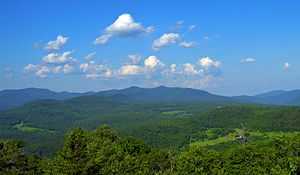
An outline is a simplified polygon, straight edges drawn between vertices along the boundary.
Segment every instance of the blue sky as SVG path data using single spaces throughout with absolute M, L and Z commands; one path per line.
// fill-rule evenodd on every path
M 0 89 L 35 87 L 47 88 L 58 91 L 83 91 L 122 88 L 130 86 L 154 87 L 160 85 L 198 88 L 225 95 L 253 94 L 276 89 L 298 89 L 300 74 L 300 51 L 299 47 L 300 35 L 299 11 L 300 1 L 273 1 L 269 0 L 237 1 L 222 1 L 218 0 L 202 1 L 193 0 L 181 1 L 111 0 L 107 1 L 64 1 L 60 0 L 38 1 L 5 0 L 0 2 L 0 49 Z

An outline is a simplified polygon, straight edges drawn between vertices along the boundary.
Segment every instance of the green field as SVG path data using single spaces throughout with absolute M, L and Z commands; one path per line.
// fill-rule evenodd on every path
M 54 133 L 56 132 L 52 130 L 44 129 L 28 125 L 23 122 L 16 124 L 13 126 L 13 128 L 25 133 L 29 133 L 33 134 L 31 133 L 42 132 Z

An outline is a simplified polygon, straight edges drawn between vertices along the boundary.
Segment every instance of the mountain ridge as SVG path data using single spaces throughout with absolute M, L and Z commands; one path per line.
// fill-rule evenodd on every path
M 14 89 L 8 89 L 0 91 L 0 111 L 9 109 L 23 105 L 30 102 L 49 99 L 50 100 L 66 100 L 78 97 L 93 95 L 100 97 L 109 97 L 113 99 L 122 101 L 141 102 L 182 102 L 186 103 L 193 102 L 217 102 L 240 103 L 254 103 L 259 104 L 282 105 L 300 105 L 300 90 L 292 90 L 288 91 L 284 90 L 279 90 L 271 91 L 251 96 L 247 95 L 235 96 L 226 96 L 214 94 L 203 90 L 190 88 L 171 87 L 161 86 L 150 88 L 145 88 L 134 86 L 132 86 L 127 88 L 106 90 L 95 92 L 85 92 L 81 93 L 64 91 L 62 92 L 56 92 L 48 89 L 36 88 Z
M 66 91 L 62 92 L 55 92 L 48 89 L 36 88 L 27 88 L 23 89 L 8 89 L 0 91 L 0 111 L 5 110 L 23 105 L 27 103 L 32 102 L 38 100 L 43 100 L 47 99 L 52 100 L 64 100 L 84 95 L 91 94 L 93 94 L 89 92 L 85 93 L 81 93 L 67 92 Z

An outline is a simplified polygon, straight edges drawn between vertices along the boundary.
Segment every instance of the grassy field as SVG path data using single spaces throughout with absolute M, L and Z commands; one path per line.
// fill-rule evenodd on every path
M 224 148 L 227 147 L 226 144 L 240 144 L 236 137 L 237 136 L 244 132 L 246 133 L 248 140 L 249 144 L 258 141 L 267 141 L 273 139 L 277 139 L 285 137 L 294 137 L 298 135 L 300 135 L 300 132 L 272 132 L 252 131 L 244 131 L 240 129 L 236 129 L 232 132 L 224 136 L 221 136 L 214 139 L 207 139 L 199 141 L 197 141 L 191 144 L 191 146 L 200 147 L 212 147 L 220 145 L 224 146 Z M 211 130 L 213 129 L 209 129 L 205 132 L 211 134 Z
M 49 129 L 44 129 L 28 125 L 23 122 L 22 122 L 20 123 L 19 123 L 13 126 L 13 128 L 14 128 L 22 132 L 29 133 L 44 132 L 54 133 L 56 131 L 47 130 Z

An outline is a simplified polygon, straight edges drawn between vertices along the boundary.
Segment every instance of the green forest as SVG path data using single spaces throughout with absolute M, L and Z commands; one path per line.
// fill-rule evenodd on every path
M 33 101 L 11 109 L 0 111 L 0 175 L 21 175 L 25 174 L 36 175 L 44 174 L 63 175 L 94 175 L 98 174 L 109 175 L 113 174 L 174 175 L 183 175 L 200 174 L 215 175 L 232 174 L 295 175 L 300 174 L 300 107 L 296 106 L 246 103 L 241 102 L 220 100 L 212 101 L 178 101 L 168 100 L 171 95 L 162 102 L 157 99 L 147 101 L 133 100 L 126 98 L 122 95 L 111 95 L 106 96 L 89 95 L 63 100 L 41 100 Z
M 180 175 L 203 174 L 268 174 L 287 175 L 300 173 L 300 135 L 297 133 L 282 134 L 270 133 L 265 133 L 270 137 L 268 139 L 253 141 L 232 140 L 227 142 L 223 141 L 218 141 L 221 137 L 213 139 L 205 145 L 202 141 L 193 143 L 182 149 L 176 151 L 153 148 L 142 141 L 131 137 L 122 137 L 113 129 L 107 126 L 102 126 L 93 131 L 88 131 L 80 129 L 74 129 L 65 136 L 63 147 L 51 157 L 40 157 L 36 155 L 29 155 L 24 153 L 23 146 L 21 142 L 9 140 L 0 141 L 0 170 L 1 174 L 46 174 L 60 175 L 79 174 L 85 175 L 92 174 L 154 174 L 161 175 L 176 174 Z M 252 132 L 243 131 L 246 138 L 250 136 Z M 217 132 L 209 131 L 206 136 L 210 136 Z M 243 132 L 239 130 L 235 132 Z
M 148 104 L 118 104 L 110 105 L 106 101 L 101 107 L 92 105 L 93 101 L 85 106 L 80 105 L 75 99 L 64 103 L 53 101 L 43 101 L 27 104 L 21 107 L 6 111 L 1 113 L 1 124 L 0 163 L 0 174 L 86 174 L 188 174 L 269 174 L 288 175 L 300 173 L 300 113 L 300 107 L 242 104 Z M 24 115 L 28 116 L 24 121 Z M 94 115 L 98 113 L 102 115 Z

